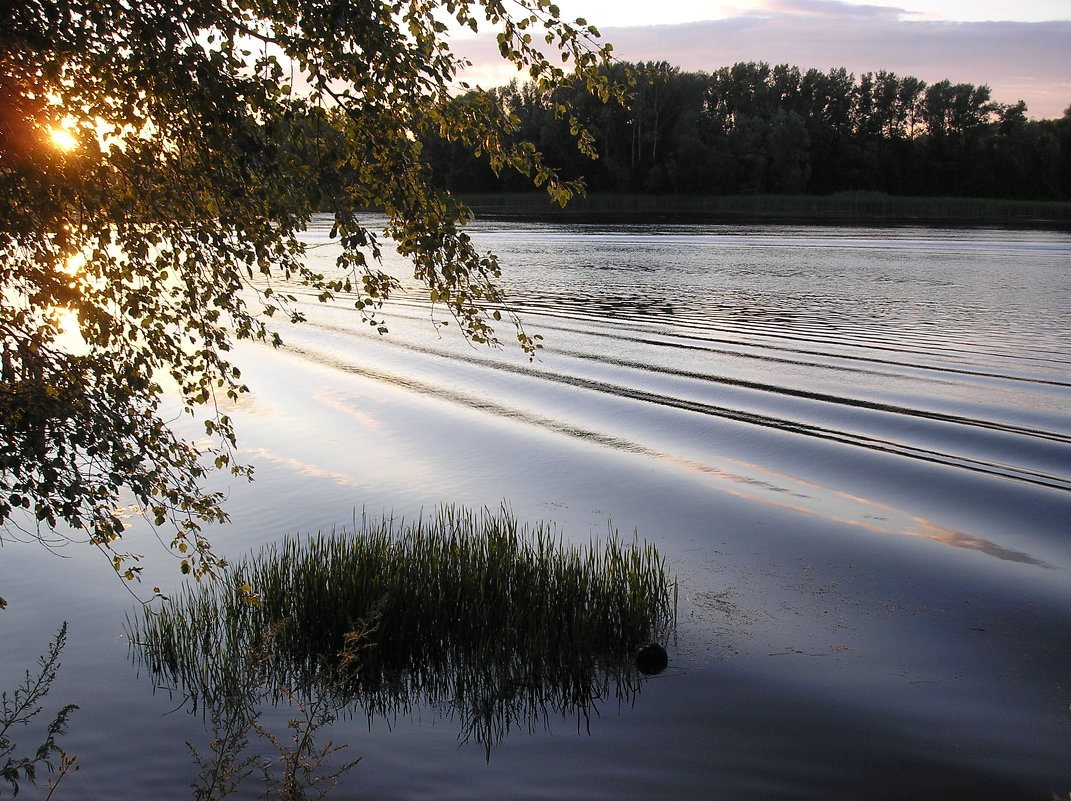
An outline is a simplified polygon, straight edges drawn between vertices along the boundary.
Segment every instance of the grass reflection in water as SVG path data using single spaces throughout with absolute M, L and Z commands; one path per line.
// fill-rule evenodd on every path
M 669 633 L 674 617 L 674 588 L 653 545 L 622 541 L 613 531 L 605 542 L 568 546 L 551 526 L 520 526 L 508 509 L 478 512 L 444 506 L 433 518 L 408 523 L 364 520 L 361 532 L 288 538 L 231 568 L 226 580 L 190 586 L 157 611 L 147 611 L 130 625 L 137 659 L 148 667 L 158 684 L 180 690 L 205 710 L 248 708 L 251 698 L 316 703 L 390 719 L 429 706 L 460 722 L 460 740 L 482 743 L 488 752 L 511 730 L 547 726 L 552 716 L 574 717 L 582 730 L 600 700 L 631 703 L 649 666 L 636 653 Z M 248 603 L 242 587 L 253 588 L 260 602 Z

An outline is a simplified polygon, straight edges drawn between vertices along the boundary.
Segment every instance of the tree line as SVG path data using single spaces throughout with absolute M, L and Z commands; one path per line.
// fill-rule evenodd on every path
M 826 194 L 855 191 L 881 192 L 893 195 L 979 197 L 1057 200 L 1071 199 L 1071 106 L 1059 120 L 1028 120 L 1025 101 L 1009 105 L 993 101 L 989 86 L 943 81 L 932 84 L 886 71 L 855 76 L 843 68 L 823 71 L 757 62 L 740 63 L 709 73 L 684 71 L 663 62 L 606 66 L 611 82 L 632 82 L 626 103 L 602 99 L 577 85 L 542 91 L 530 83 L 514 83 L 490 92 L 512 119 L 516 141 L 532 141 L 563 178 L 584 177 L 591 192 L 662 194 Z M 492 172 L 485 158 L 431 134 L 423 136 L 423 159 L 454 192 L 522 191 L 524 176 Z M 578 152 L 566 111 L 582 121 L 595 136 L 598 159 L 592 160 Z

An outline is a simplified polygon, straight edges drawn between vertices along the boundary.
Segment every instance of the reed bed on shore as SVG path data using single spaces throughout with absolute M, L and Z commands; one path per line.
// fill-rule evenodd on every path
M 477 512 L 450 506 L 417 521 L 365 520 L 358 531 L 285 538 L 231 568 L 224 581 L 192 585 L 158 610 L 146 611 L 128 625 L 140 659 L 160 684 L 176 688 L 204 706 L 238 702 L 267 688 L 310 696 L 328 693 L 362 708 L 370 716 L 394 716 L 428 705 L 460 720 L 463 735 L 489 747 L 522 721 L 530 729 L 555 711 L 584 723 L 597 702 L 613 697 L 630 702 L 642 680 L 632 660 L 640 648 L 669 634 L 674 619 L 674 590 L 661 557 L 651 544 L 624 541 L 612 530 L 606 540 L 581 546 L 566 544 L 552 526 L 521 526 L 507 508 Z M 260 598 L 249 603 L 250 588 Z
M 832 195 L 741 195 L 719 196 L 687 195 L 593 194 L 573 198 L 565 208 L 548 203 L 545 193 L 511 193 L 462 196 L 478 217 L 517 217 L 539 219 L 577 218 L 598 221 L 602 218 L 657 219 L 672 217 L 687 220 L 798 220 L 818 222 L 857 222 L 1036 225 L 1064 228 L 1071 224 L 1071 203 L 1064 201 L 1038 201 L 994 198 L 916 197 L 893 196 L 875 192 L 845 192 Z

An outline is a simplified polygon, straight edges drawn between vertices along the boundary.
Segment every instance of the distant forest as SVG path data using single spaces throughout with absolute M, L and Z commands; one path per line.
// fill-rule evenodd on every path
M 1025 102 L 1007 105 L 993 101 L 989 87 L 943 81 L 934 84 L 884 71 L 855 76 L 842 68 L 824 72 L 763 63 L 740 63 L 709 73 L 685 72 L 666 63 L 620 64 L 611 69 L 611 79 L 623 80 L 628 68 L 637 75 L 629 103 L 605 102 L 581 88 L 544 93 L 531 84 L 513 84 L 493 91 L 495 98 L 516 121 L 515 138 L 533 142 L 562 179 L 584 178 L 590 192 L 728 195 L 739 194 L 829 194 L 854 191 L 919 196 L 1071 200 L 1071 107 L 1057 120 L 1028 121 Z M 428 134 L 424 141 L 424 158 L 443 182 L 455 192 L 516 192 L 532 187 L 523 177 L 504 171 L 497 177 L 484 159 L 468 156 L 463 148 Z M 567 122 L 554 112 L 561 106 L 571 109 L 595 136 L 599 158 L 592 161 L 578 152 Z

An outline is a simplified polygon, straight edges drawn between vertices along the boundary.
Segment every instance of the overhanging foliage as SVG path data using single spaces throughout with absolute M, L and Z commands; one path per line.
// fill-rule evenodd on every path
M 9 537 L 21 531 L 46 542 L 63 541 L 67 527 L 89 531 L 91 542 L 111 552 L 117 570 L 130 578 L 138 570 L 115 548 L 125 526 L 113 510 L 132 501 L 157 525 L 171 525 L 183 572 L 211 572 L 219 563 L 201 532 L 203 522 L 225 520 L 220 497 L 201 488 L 208 470 L 250 474 L 234 457 L 235 428 L 217 404 L 247 391 L 229 354 L 234 338 L 280 342 L 270 323 L 274 314 L 300 320 L 286 285 L 312 287 L 325 302 L 341 292 L 356 293 L 356 314 L 383 332 L 381 306 L 398 284 L 377 265 L 383 235 L 412 261 L 414 274 L 475 343 L 498 343 L 491 323 L 503 316 L 495 256 L 478 253 L 462 229 L 469 212 L 433 184 L 421 157 L 421 137 L 427 130 L 489 156 L 496 169 L 516 169 L 562 202 L 579 186 L 559 180 L 532 145 L 509 138 L 518 121 L 480 91 L 454 102 L 452 88 L 463 65 L 450 51 L 447 24 L 497 30 L 501 53 L 545 90 L 576 81 L 605 96 L 612 90 L 598 67 L 610 53 L 587 22 L 566 23 L 548 0 L 518 0 L 507 9 L 499 0 L 328 1 L 282 2 L 199 0 L 183 4 L 113 0 L 29 0 L 9 8 L 0 23 L 0 335 L 3 344 L 0 386 L 0 523 Z M 314 212 L 333 212 L 341 254 L 332 275 L 319 274 L 307 267 L 299 236 Z M 173 384 L 187 413 L 204 418 L 206 443 L 184 442 L 162 418 L 161 403 Z M 366 229 L 357 214 L 369 206 L 387 213 L 383 231 Z M 515 321 L 517 341 L 529 353 L 539 346 Z

